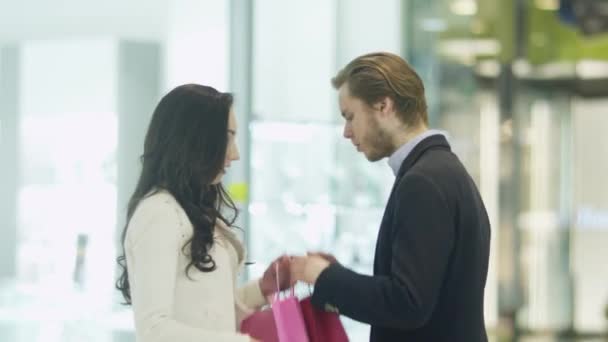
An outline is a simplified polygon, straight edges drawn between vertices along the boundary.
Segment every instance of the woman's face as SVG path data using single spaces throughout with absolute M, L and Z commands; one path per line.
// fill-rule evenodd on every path
M 224 163 L 224 167 L 217 176 L 213 183 L 213 184 L 217 184 L 221 182 L 223 177 L 233 161 L 240 159 L 239 151 L 236 142 L 237 126 L 236 117 L 234 113 L 234 109 L 232 107 L 229 112 L 228 127 L 227 131 L 228 141 L 226 155 Z

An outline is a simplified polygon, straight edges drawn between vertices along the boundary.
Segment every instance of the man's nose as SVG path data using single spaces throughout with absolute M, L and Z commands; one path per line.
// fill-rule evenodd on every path
M 344 138 L 350 139 L 352 136 L 352 130 L 345 125 L 344 127 L 343 134 Z

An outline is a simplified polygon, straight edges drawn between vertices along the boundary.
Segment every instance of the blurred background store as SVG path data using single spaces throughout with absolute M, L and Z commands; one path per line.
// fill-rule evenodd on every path
M 371 273 L 376 233 L 394 176 L 385 162 L 370 164 L 341 137 L 342 124 L 330 78 L 352 58 L 379 49 L 400 54 L 410 62 L 425 80 L 432 127 L 448 130 L 452 147 L 470 171 L 482 192 L 493 226 L 491 265 L 486 290 L 486 318 L 492 341 L 606 341 L 608 334 L 608 132 L 608 0 L 183 0 L 82 1 L 0 0 L 0 341 L 25 342 L 124 342 L 133 340 L 133 319 L 113 288 L 118 235 L 124 223 L 125 205 L 136 180 L 143 137 L 152 110 L 162 94 L 180 83 L 198 82 L 236 93 L 242 157 L 225 182 L 242 210 L 240 220 L 254 265 L 248 268 L 244 278 L 260 275 L 266 265 L 278 254 L 322 250 L 334 253 L 340 261 L 361 272 Z M 368 327 L 344 318 L 352 342 L 367 341 Z

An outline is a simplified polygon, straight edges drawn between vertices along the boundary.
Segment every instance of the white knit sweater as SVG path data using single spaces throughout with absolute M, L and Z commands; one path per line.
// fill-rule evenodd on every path
M 222 222 L 216 227 L 215 242 L 210 252 L 216 264 L 216 269 L 212 272 L 200 272 L 193 266 L 189 271 L 189 279 L 185 272 L 189 259 L 181 249 L 192 235 L 193 227 L 186 214 L 171 194 L 165 191 L 161 191 L 142 200 L 136 209 L 128 225 L 125 245 L 137 339 L 138 342 L 248 342 L 250 338 L 237 332 L 238 325 L 243 318 L 266 303 L 258 284 L 257 280 L 237 289 L 235 285 L 238 272 L 242 267 L 244 259 L 244 248 L 234 234 Z

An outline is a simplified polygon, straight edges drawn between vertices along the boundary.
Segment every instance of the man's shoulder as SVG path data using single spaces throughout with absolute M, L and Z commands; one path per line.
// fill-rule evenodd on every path
M 446 200 L 451 197 L 451 195 L 455 190 L 455 185 L 461 183 L 469 178 L 468 173 L 455 154 L 448 150 L 442 149 L 429 151 L 420 157 L 412 167 L 405 172 L 398 181 L 396 192 L 397 197 L 405 198 L 404 196 L 412 200 L 416 200 L 420 195 L 432 193 Z
M 436 180 L 449 179 L 463 177 L 468 173 L 458 157 L 458 156 L 448 149 L 439 149 L 431 149 L 422 154 L 416 162 L 412 165 L 410 169 L 405 172 L 404 177 L 410 175 L 421 175 L 429 179 Z

